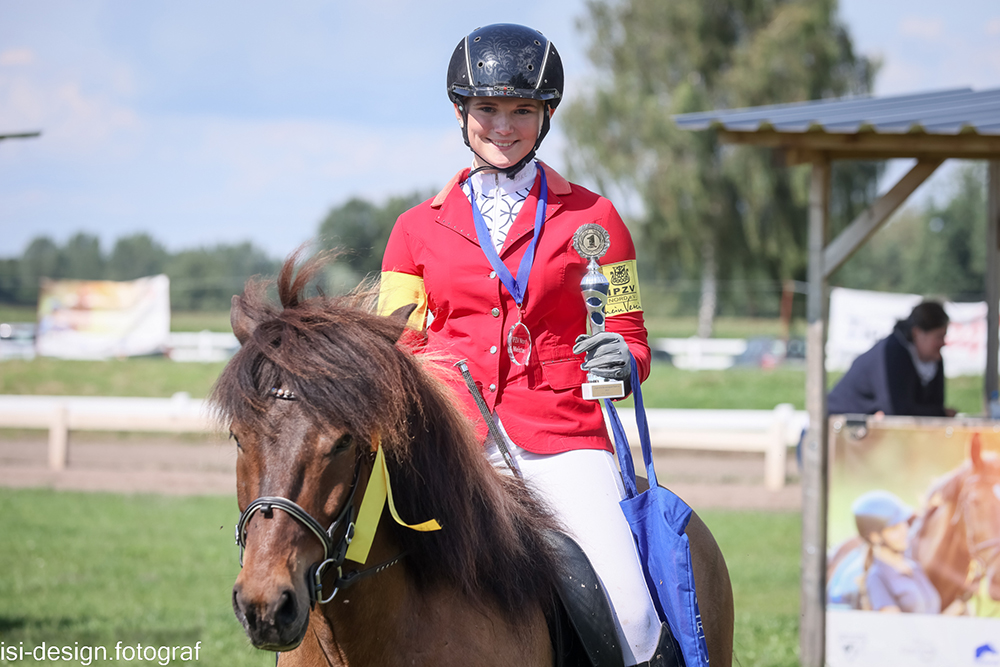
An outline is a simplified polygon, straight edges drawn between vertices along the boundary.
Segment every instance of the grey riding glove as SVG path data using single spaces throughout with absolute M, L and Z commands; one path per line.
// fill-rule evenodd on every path
M 573 350 L 573 354 L 588 353 L 582 369 L 600 377 L 616 380 L 624 381 L 629 379 L 631 369 L 629 347 L 621 334 L 606 331 L 590 336 L 582 335 L 577 338 Z

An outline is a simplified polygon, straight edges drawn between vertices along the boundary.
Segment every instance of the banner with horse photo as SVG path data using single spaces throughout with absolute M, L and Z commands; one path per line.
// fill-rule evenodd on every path
M 830 471 L 826 589 L 826 651 L 828 667 L 860 667 L 899 664 L 950 667 L 1000 665 L 1000 423 L 982 420 L 894 417 L 856 421 L 833 415 L 830 419 Z

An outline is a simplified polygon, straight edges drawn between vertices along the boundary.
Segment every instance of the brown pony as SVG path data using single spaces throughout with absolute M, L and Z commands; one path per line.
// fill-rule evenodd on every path
M 233 298 L 232 325 L 242 346 L 219 378 L 211 398 L 237 442 L 237 493 L 241 516 L 237 531 L 243 566 L 233 589 L 233 607 L 254 647 L 280 652 L 280 667 L 299 665 L 549 666 L 556 661 L 547 625 L 561 562 L 546 535 L 556 523 L 519 480 L 497 472 L 486 460 L 471 427 L 455 406 L 456 399 L 435 376 L 440 371 L 400 343 L 408 311 L 384 317 L 373 314 L 370 291 L 334 298 L 304 295 L 324 264 L 310 260 L 295 274 L 296 255 L 285 262 L 277 281 L 280 308 L 266 299 L 266 283 L 251 280 L 242 296 Z M 712 665 L 731 665 L 733 620 L 732 593 L 722 554 L 704 524 L 694 515 L 688 527 L 697 587 Z M 343 560 L 353 534 L 356 497 L 362 499 L 372 477 L 377 445 L 381 445 L 395 506 L 406 524 L 436 519 L 444 529 L 421 533 L 402 526 L 384 512 L 365 565 Z
M 977 594 L 984 577 L 988 577 L 988 591 L 994 600 L 1000 599 L 1000 509 L 1000 463 L 995 454 L 982 452 L 979 433 L 973 433 L 968 460 L 936 483 L 926 494 L 926 508 L 914 524 L 910 547 L 913 557 L 922 567 L 941 596 L 942 609 L 957 599 L 966 600 Z

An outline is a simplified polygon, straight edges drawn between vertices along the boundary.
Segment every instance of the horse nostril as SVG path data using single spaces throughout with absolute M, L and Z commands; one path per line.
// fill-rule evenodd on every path
M 283 593 L 275 614 L 275 621 L 277 626 L 286 626 L 291 624 L 296 620 L 297 616 L 296 601 L 294 592 L 286 589 Z
M 239 587 L 237 586 L 233 588 L 232 599 L 232 605 L 236 618 L 242 622 L 248 622 L 247 616 L 240 599 L 240 594 Z

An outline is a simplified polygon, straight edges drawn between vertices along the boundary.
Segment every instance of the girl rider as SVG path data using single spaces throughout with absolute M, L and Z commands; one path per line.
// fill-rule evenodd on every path
M 587 371 L 624 382 L 627 387 L 647 377 L 651 358 L 636 281 L 635 250 L 628 230 L 610 201 L 570 182 L 534 157 L 563 94 L 563 68 L 557 49 L 538 31 L 517 25 L 495 24 L 472 31 L 455 49 L 448 70 L 447 89 L 464 141 L 473 153 L 471 168 L 462 169 L 438 195 L 401 215 L 389 239 L 382 265 L 379 311 L 388 314 L 404 304 L 417 303 L 409 325 L 425 334 L 424 351 L 465 361 L 495 425 L 488 429 L 469 389 L 457 380 L 455 391 L 478 426 L 489 457 L 499 466 L 511 465 L 542 496 L 587 555 L 601 579 L 615 611 L 626 666 L 650 660 L 660 641 L 661 625 L 644 581 L 629 526 L 619 506 L 623 491 L 599 402 L 581 398 Z M 587 264 L 573 246 L 574 233 L 586 223 L 598 223 L 611 241 L 601 264 L 623 296 L 608 303 L 605 332 L 585 337 L 587 313 L 580 286 Z M 639 377 L 630 377 L 630 354 L 636 361 Z

